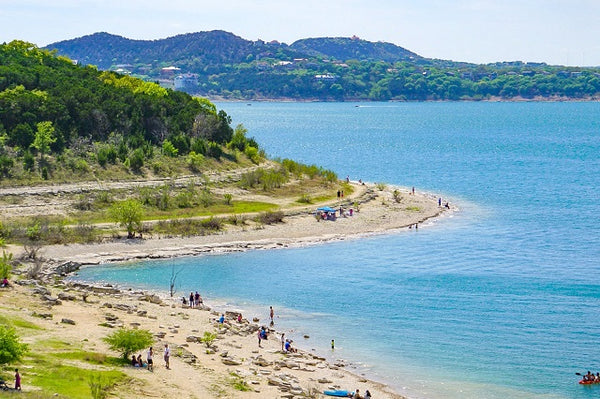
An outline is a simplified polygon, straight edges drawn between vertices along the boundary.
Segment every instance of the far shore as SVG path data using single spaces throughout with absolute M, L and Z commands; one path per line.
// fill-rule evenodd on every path
M 131 369 L 125 371 L 134 379 L 118 396 L 128 398 L 149 396 L 162 398 L 183 397 L 197 398 L 214 397 L 246 398 L 271 397 L 307 397 L 323 398 L 322 391 L 330 389 L 369 390 L 375 398 L 402 399 L 402 395 L 385 385 L 348 371 L 350 364 L 343 360 L 328 363 L 321 354 L 308 351 L 285 353 L 282 349 L 276 318 L 269 339 L 258 346 L 256 332 L 260 325 L 267 325 L 269 320 L 245 320 L 239 324 L 230 313 L 224 326 L 214 321 L 221 314 L 206 306 L 196 309 L 153 293 L 137 291 L 119 291 L 111 287 L 96 287 L 55 280 L 56 274 L 65 275 L 83 265 L 91 266 L 105 263 L 222 253 L 295 247 L 397 232 L 403 229 L 425 227 L 435 218 L 457 209 L 453 206 L 439 206 L 438 196 L 401 187 L 380 187 L 352 182 L 355 189 L 352 197 L 330 204 L 338 209 L 341 203 L 346 209 L 353 208 L 352 216 L 339 216 L 333 221 L 316 219 L 312 205 L 286 212 L 284 223 L 271 225 L 231 227 L 220 234 L 185 238 L 153 237 L 115 240 L 96 244 L 79 244 L 44 246 L 40 252 L 51 271 L 46 274 L 45 286 L 51 293 L 41 300 L 33 292 L 40 283 L 24 280 L 9 290 L 0 292 L 3 302 L 15 307 L 4 312 L 40 325 L 44 330 L 44 339 L 51 337 L 72 342 L 94 351 L 110 352 L 102 338 L 111 331 L 105 327 L 107 317 L 116 318 L 116 327 L 121 326 L 148 329 L 156 338 L 156 368 L 154 372 Z M 206 331 L 216 331 L 218 335 L 216 352 L 208 350 L 196 340 Z M 179 354 L 172 358 L 172 371 L 163 366 L 161 351 L 166 342 Z M 227 385 L 233 373 L 246 381 L 250 388 L 249 392 L 240 392 Z M 51 310 L 49 319 L 39 319 L 35 314 L 48 313 L 48 306 Z M 24 388 L 27 392 L 28 370 L 22 372 Z M 13 246 L 10 250 L 18 257 L 21 249 Z M 61 319 L 73 320 L 73 325 L 58 323 Z M 43 302 L 62 297 L 60 304 Z M 29 337 L 29 342 L 35 342 L 36 337 Z M 69 264 L 69 271 L 60 268 Z

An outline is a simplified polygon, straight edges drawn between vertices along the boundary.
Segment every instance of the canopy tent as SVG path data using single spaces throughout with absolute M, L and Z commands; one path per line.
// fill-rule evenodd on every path
M 328 206 L 323 207 L 317 208 L 317 212 L 318 211 L 329 213 L 335 213 L 336 211 L 336 210 Z

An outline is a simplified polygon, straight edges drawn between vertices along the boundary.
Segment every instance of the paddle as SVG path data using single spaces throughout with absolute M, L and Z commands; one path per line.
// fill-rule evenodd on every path
M 578 372 L 575 372 L 575 375 L 582 376 L 582 374 Z

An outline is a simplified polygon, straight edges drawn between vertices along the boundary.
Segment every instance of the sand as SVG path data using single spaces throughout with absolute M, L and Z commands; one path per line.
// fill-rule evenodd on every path
M 368 380 L 349 371 L 346 362 L 327 363 L 321 354 L 306 351 L 295 354 L 282 353 L 280 337 L 275 323 L 270 337 L 259 349 L 256 330 L 266 320 L 238 322 L 230 318 L 223 326 L 215 322 L 221 309 L 192 309 L 155 293 L 133 292 L 114 292 L 60 282 L 46 284 L 52 298 L 63 296 L 62 304 L 51 306 L 32 293 L 32 285 L 14 285 L 13 289 L 0 291 L 4 303 L 17 305 L 4 311 L 44 327 L 43 339 L 54 338 L 80 344 L 83 349 L 115 355 L 102 340 L 113 328 L 100 326 L 110 318 L 114 328 L 119 326 L 147 329 L 155 335 L 155 372 L 129 367 L 123 370 L 133 378 L 133 383 L 119 389 L 119 397 L 192 398 L 260 398 L 326 397 L 320 393 L 327 389 L 370 390 L 374 398 L 399 398 L 403 397 L 383 384 Z M 389 187 L 382 191 L 371 185 L 354 184 L 356 188 L 352 198 L 346 198 L 347 208 L 353 207 L 353 216 L 338 217 L 336 221 L 317 221 L 312 214 L 313 205 L 286 211 L 285 223 L 261 226 L 254 225 L 232 228 L 218 235 L 182 238 L 150 237 L 132 240 L 121 240 L 89 245 L 65 245 L 44 247 L 40 253 L 52 266 L 67 261 L 85 265 L 139 259 L 197 255 L 213 252 L 230 252 L 322 244 L 334 240 L 358 239 L 367 235 L 390 233 L 417 224 L 424 228 L 432 218 L 439 217 L 446 209 L 438 206 L 437 197 L 426 193 L 410 194 L 407 189 Z M 197 341 L 206 331 L 219 333 L 213 350 L 208 353 L 206 345 Z M 234 388 L 231 373 L 235 373 L 248 384 L 250 391 L 242 392 Z M 162 359 L 162 351 L 166 342 L 172 347 L 171 369 L 167 370 Z M 27 370 L 22 371 L 24 390 L 36 390 L 27 384 Z M 399 190 L 403 193 L 400 203 L 394 199 L 393 190 Z M 53 318 L 41 319 L 33 313 L 49 313 Z M 73 320 L 74 325 L 62 323 L 63 319 Z M 19 255 L 19 248 L 11 248 L 15 255 Z M 84 302 L 82 292 L 87 295 Z

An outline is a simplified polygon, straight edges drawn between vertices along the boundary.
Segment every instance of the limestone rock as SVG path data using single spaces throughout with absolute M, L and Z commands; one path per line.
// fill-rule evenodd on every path
M 241 365 L 241 362 L 233 358 L 229 357 L 225 357 L 221 359 L 222 363 L 223 363 L 226 365 Z
M 63 294 L 62 292 L 58 294 L 58 298 L 62 300 L 71 301 L 75 301 L 76 299 L 76 297 L 75 296 L 70 294 L 64 293 Z
M 74 320 L 65 318 L 62 318 L 61 323 L 67 324 L 74 325 L 76 324 Z

